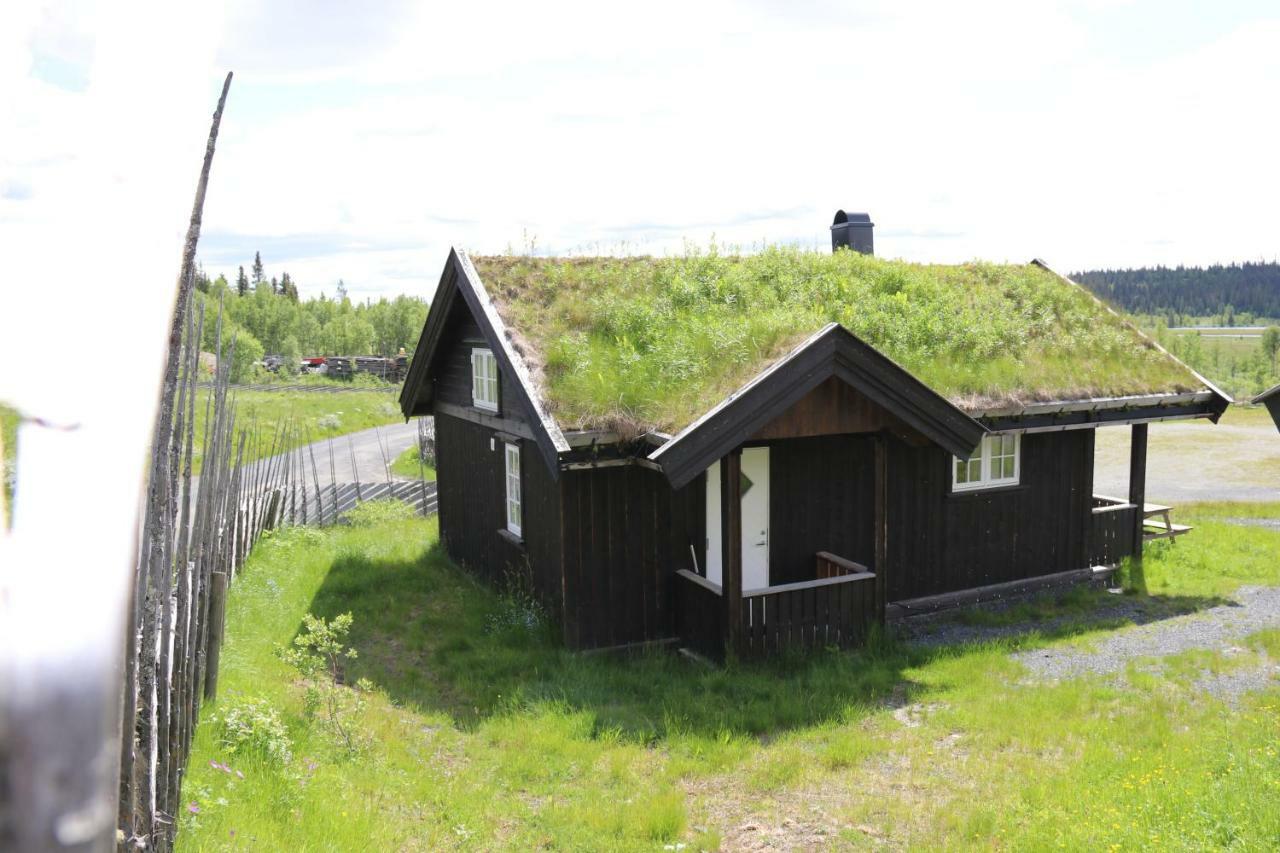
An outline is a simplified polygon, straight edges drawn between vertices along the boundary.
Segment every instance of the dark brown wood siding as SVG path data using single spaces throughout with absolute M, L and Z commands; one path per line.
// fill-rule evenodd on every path
M 700 477 L 683 490 L 673 491 L 660 472 L 632 465 L 561 472 L 562 528 L 565 603 L 564 628 L 567 645 L 574 648 L 603 647 L 673 637 L 672 588 L 676 570 L 695 570 L 689 547 L 692 543 L 701 555 L 705 538 L 705 483 Z
M 473 348 L 489 348 L 478 324 L 464 301 L 455 300 L 441 344 L 442 354 L 431 380 L 435 382 L 435 399 L 442 402 L 468 407 L 472 407 L 472 373 L 471 356 Z M 513 378 L 500 368 L 499 377 L 499 407 L 498 414 L 502 417 L 527 423 L 533 420 L 520 405 L 510 405 L 512 396 L 507 393 Z
M 770 581 L 772 585 L 812 580 L 815 576 L 817 551 L 827 551 L 871 568 L 874 557 L 873 524 L 873 441 L 870 436 L 841 435 L 770 442 Z
M 559 618 L 562 598 L 560 550 L 560 491 L 531 441 L 516 441 L 521 448 L 522 512 L 523 543 L 515 543 L 503 533 L 506 529 L 504 442 L 491 429 L 459 418 L 437 413 L 435 423 L 437 441 L 440 536 L 446 551 L 453 560 L 496 586 L 516 582 L 532 590 L 554 618 Z
M 810 437 L 815 436 L 834 437 L 852 433 L 868 433 L 887 428 L 897 433 L 918 435 L 884 408 L 876 404 L 845 382 L 833 376 L 825 380 L 783 413 L 762 427 L 754 436 L 754 440 Z
M 1094 436 L 1092 429 L 1022 436 L 1020 485 L 1013 488 L 951 494 L 951 455 L 935 447 L 915 448 L 890 440 L 888 466 L 889 600 L 899 600 L 1088 567 L 1087 537 L 1090 526 Z

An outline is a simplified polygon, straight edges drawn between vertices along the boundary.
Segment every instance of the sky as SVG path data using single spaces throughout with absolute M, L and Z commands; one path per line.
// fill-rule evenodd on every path
M 878 255 L 933 262 L 1045 260 L 1062 272 L 1100 267 L 1274 259 L 1278 256 L 1280 7 L 1273 3 L 1133 2 L 955 2 L 445 3 L 287 1 L 203 6 L 202 89 L 185 94 L 193 103 L 213 105 L 225 71 L 235 71 L 205 211 L 200 257 L 207 272 L 232 277 L 260 251 L 269 277 L 288 270 L 304 296 L 333 291 L 340 278 L 354 298 L 432 294 L 450 245 L 478 252 L 674 254 L 713 242 L 748 250 L 770 241 L 826 250 L 836 208 L 870 212 Z M 0 139 L 0 228 L 51 215 L 73 175 L 86 104 L 95 97 L 101 17 L 90 0 L 33 4 L 7 45 L 5 95 L 26 132 L 11 144 Z M 207 111 L 189 129 L 191 183 L 206 130 Z

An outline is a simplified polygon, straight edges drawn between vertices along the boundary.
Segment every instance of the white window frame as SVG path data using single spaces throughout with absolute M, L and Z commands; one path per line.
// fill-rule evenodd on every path
M 471 352 L 472 374 L 472 405 L 476 408 L 497 413 L 499 406 L 498 369 L 496 359 L 489 348 L 473 348 Z
M 522 492 L 520 447 L 512 443 L 504 443 L 505 497 L 506 530 L 517 537 L 522 537 Z
M 954 456 L 951 466 L 953 492 L 966 492 L 1020 485 L 1021 433 L 994 433 L 984 437 L 973 455 L 966 459 Z M 961 483 L 958 470 L 961 465 L 977 463 L 978 478 Z M 1004 475 L 1002 462 L 1012 454 L 1013 476 Z M 1012 439 L 1012 449 L 1010 453 L 1008 443 Z M 995 470 L 998 463 L 1001 470 Z

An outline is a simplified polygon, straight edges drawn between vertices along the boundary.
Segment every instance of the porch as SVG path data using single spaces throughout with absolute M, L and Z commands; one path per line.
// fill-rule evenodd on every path
M 827 550 L 811 550 L 786 559 L 787 572 L 769 572 L 769 530 L 773 523 L 769 499 L 770 479 L 767 448 L 734 448 L 708 470 L 706 503 L 708 536 L 704 573 L 680 568 L 673 579 L 675 628 L 687 648 L 717 660 L 728 652 L 741 658 L 765 658 L 793 649 L 848 648 L 864 643 L 872 626 L 883 624 L 886 573 Z M 861 446 L 869 467 L 866 552 L 882 570 L 887 562 L 887 461 L 886 436 L 874 433 Z M 842 538 L 820 523 L 798 538 L 792 530 L 789 539 L 809 542 L 809 548 L 838 547 Z M 781 504 L 797 496 L 783 489 L 778 495 Z M 803 491 L 813 491 L 813 482 L 805 478 Z M 744 451 L 754 464 L 744 467 Z M 700 564 L 695 552 L 693 566 Z
M 815 580 L 776 585 L 743 591 L 736 607 L 728 606 L 722 586 L 689 570 L 677 571 L 677 617 L 683 641 L 692 651 L 719 660 L 728 648 L 741 658 L 759 658 L 775 655 L 787 649 L 848 648 L 864 642 L 870 625 L 877 622 L 875 581 L 876 575 L 864 566 L 822 551 L 815 556 Z M 729 621 L 738 623 L 737 633 L 727 630 Z

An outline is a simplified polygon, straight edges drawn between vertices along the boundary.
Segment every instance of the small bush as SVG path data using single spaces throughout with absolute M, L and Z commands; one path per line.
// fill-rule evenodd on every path
M 341 418 L 339 413 L 332 413 L 322 416 L 316 420 L 316 425 L 319 430 L 337 430 L 341 425 Z
M 229 706 L 216 717 L 220 741 L 227 752 L 240 755 L 254 754 L 279 764 L 285 764 L 291 759 L 291 743 L 286 727 L 275 708 L 262 699 L 249 699 Z
M 362 677 L 350 688 L 343 685 L 343 661 L 357 658 L 357 651 L 344 645 L 354 618 L 349 611 L 329 621 L 310 614 L 304 616 L 305 631 L 294 638 L 294 648 L 278 648 L 278 656 L 302 676 L 305 683 L 304 705 L 308 718 L 317 718 L 350 754 L 359 751 L 368 737 L 359 731 L 366 705 L 365 695 L 373 689 L 372 683 Z

